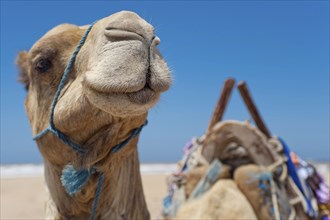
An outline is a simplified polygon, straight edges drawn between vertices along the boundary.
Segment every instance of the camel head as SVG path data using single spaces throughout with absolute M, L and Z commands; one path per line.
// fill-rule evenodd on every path
M 57 128 L 71 137 L 78 142 L 83 143 L 100 129 L 125 118 L 145 118 L 148 110 L 158 102 L 161 93 L 169 88 L 171 81 L 171 75 L 168 67 L 157 47 L 160 42 L 159 38 L 155 35 L 153 26 L 133 12 L 123 11 L 97 21 L 92 28 L 83 46 L 79 52 L 61 94 L 54 112 L 54 122 Z M 55 94 L 65 68 L 75 48 L 82 37 L 88 26 L 79 26 L 68 24 L 62 24 L 50 30 L 33 45 L 29 52 L 24 51 L 19 54 L 17 61 L 20 71 L 20 81 L 24 83 L 27 90 L 27 95 L 25 103 L 26 109 L 34 134 L 38 133 L 48 126 L 50 109 Z

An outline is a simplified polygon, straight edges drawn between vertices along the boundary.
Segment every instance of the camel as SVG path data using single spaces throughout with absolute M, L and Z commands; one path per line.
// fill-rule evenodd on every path
M 55 127 L 88 152 L 82 156 L 70 148 L 61 140 L 50 132 L 35 140 L 43 157 L 45 169 L 45 180 L 50 198 L 46 206 L 47 218 L 58 219 L 86 219 L 90 217 L 98 180 L 97 174 L 92 174 L 85 186 L 73 196 L 68 195 L 60 180 L 63 168 L 69 164 L 76 168 L 88 168 L 93 167 L 104 173 L 104 180 L 95 215 L 95 219 L 150 219 L 144 196 L 139 168 L 139 161 L 137 145 L 138 137 L 133 138 L 124 148 L 115 154 L 110 153 L 111 149 L 117 144 L 128 138 L 132 131 L 145 123 L 148 110 L 158 102 L 161 94 L 169 89 L 171 82 L 171 74 L 168 66 L 157 48 L 161 40 L 155 35 L 153 26 L 148 23 L 136 14 L 128 11 L 122 11 L 99 20 L 93 26 L 77 56 L 62 90 L 54 110 L 54 121 Z M 17 64 L 20 71 L 20 80 L 24 85 L 27 91 L 25 102 L 25 108 L 34 136 L 49 126 L 49 116 L 53 99 L 65 68 L 74 50 L 88 27 L 69 24 L 62 24 L 50 30 L 34 44 L 30 50 L 20 52 L 17 59 Z

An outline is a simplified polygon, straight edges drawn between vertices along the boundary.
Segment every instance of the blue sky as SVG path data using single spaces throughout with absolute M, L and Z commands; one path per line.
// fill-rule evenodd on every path
M 24 109 L 25 90 L 16 82 L 17 70 L 14 64 L 15 57 L 20 50 L 27 50 L 47 31 L 60 23 L 71 23 L 79 25 L 87 24 L 121 10 L 133 10 L 156 27 L 157 34 L 161 39 L 160 49 L 173 71 L 175 81 L 170 91 L 164 94 L 159 104 L 149 113 L 149 125 L 143 130 L 139 144 L 140 160 L 145 163 L 156 162 L 175 162 L 181 157 L 182 147 L 190 137 L 202 135 L 207 126 L 224 80 L 230 75 L 238 80 L 246 80 L 262 115 L 272 133 L 285 139 L 291 148 L 306 159 L 316 159 L 329 160 L 329 1 L 323 1 L 147 1 L 54 1 L 50 2 L 38 1 L 1 1 L 1 163 L 38 163 L 42 161 L 36 145 L 31 138 L 31 131 Z M 237 91 L 235 91 L 225 114 L 225 119 L 245 120 L 250 118 Z

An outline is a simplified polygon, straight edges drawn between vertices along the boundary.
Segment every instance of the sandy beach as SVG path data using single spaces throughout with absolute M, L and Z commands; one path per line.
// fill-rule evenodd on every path
M 1 202 L 0 219 L 44 219 L 44 206 L 46 193 L 44 183 L 42 177 L 31 177 L 27 178 L 17 178 L 1 179 Z M 147 174 L 142 177 L 144 189 L 148 206 L 152 219 L 156 219 L 160 214 L 162 206 L 161 202 L 163 197 L 166 193 L 166 187 L 165 183 L 166 175 L 157 175 Z
M 42 173 L 38 173 L 36 177 L 13 177 L 11 173 L 7 171 L 7 178 L 1 178 L 1 200 L 0 219 L 44 219 L 44 208 L 46 192 Z M 166 183 L 166 176 L 169 176 L 162 171 L 162 167 L 169 170 L 173 169 L 174 165 L 161 165 L 157 167 L 156 165 L 148 166 L 142 166 L 142 177 L 145 196 L 152 219 L 157 219 L 161 212 L 162 206 L 162 200 L 165 195 L 167 190 Z M 323 176 L 328 185 L 330 181 L 329 170 L 329 163 L 317 164 L 318 170 Z M 42 166 L 38 168 L 32 168 L 35 170 L 41 170 Z M 153 173 L 156 169 L 160 174 Z M 23 173 L 28 173 L 25 169 Z M 152 168 L 152 172 L 150 172 L 150 168 Z

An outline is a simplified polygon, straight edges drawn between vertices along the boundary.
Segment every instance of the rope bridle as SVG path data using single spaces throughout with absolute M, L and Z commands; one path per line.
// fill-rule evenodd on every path
M 71 57 L 69 62 L 66 67 L 58 87 L 53 101 L 51 106 L 50 117 L 50 122 L 48 127 L 33 137 L 33 140 L 37 140 L 49 132 L 56 136 L 72 149 L 78 153 L 82 156 L 87 153 L 87 150 L 78 144 L 73 141 L 67 136 L 55 127 L 54 120 L 54 111 L 59 98 L 61 92 L 65 84 L 65 82 L 75 61 L 77 55 L 86 40 L 88 35 L 92 28 L 95 23 L 91 24 L 85 32 L 79 43 L 76 47 Z M 98 181 L 93 203 L 90 219 L 93 220 L 95 216 L 96 211 L 102 188 L 104 177 L 104 173 L 92 166 L 90 169 L 81 169 L 77 170 L 71 165 L 69 164 L 65 166 L 62 172 L 61 181 L 67 193 L 72 196 L 79 192 L 87 182 L 92 174 L 98 172 Z M 139 135 L 144 126 L 147 125 L 147 121 L 139 127 L 134 129 L 133 130 L 128 138 L 116 145 L 112 147 L 110 153 L 115 153 L 121 150 L 125 146 L 134 138 Z

